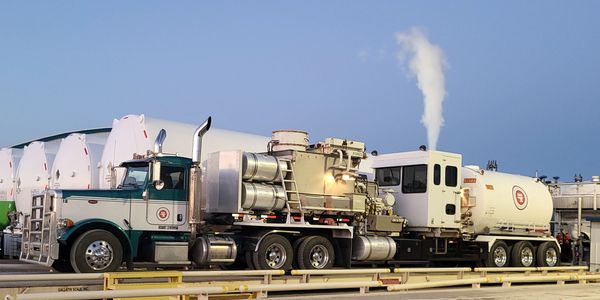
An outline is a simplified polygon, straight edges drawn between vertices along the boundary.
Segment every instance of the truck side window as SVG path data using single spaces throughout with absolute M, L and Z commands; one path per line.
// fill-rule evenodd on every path
M 165 184 L 163 189 L 175 189 L 184 190 L 184 169 L 180 167 L 162 166 L 161 169 L 161 179 Z
M 446 166 L 445 169 L 445 185 L 449 187 L 456 187 L 457 185 L 458 180 L 457 175 L 457 167 L 453 166 Z
M 434 167 L 434 174 L 433 179 L 434 185 L 439 185 L 441 181 L 441 167 L 439 164 L 435 164 Z
M 388 168 L 378 168 L 376 169 L 375 180 L 379 186 L 396 186 L 400 185 L 400 167 L 392 167 Z
M 412 166 L 403 166 L 402 187 L 402 193 L 408 194 L 411 193 L 425 193 L 427 190 L 427 165 L 416 165 Z

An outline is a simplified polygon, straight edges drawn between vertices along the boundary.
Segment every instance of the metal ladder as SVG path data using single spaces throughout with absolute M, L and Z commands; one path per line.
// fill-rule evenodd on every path
M 285 204 L 287 209 L 286 223 L 291 223 L 304 224 L 304 214 L 301 203 L 292 163 L 291 159 L 277 158 L 279 162 L 285 162 L 287 168 L 285 169 L 279 168 L 279 175 L 281 179 L 281 184 L 286 196 Z M 300 213 L 300 220 L 296 221 L 292 216 L 292 213 Z M 289 184 L 289 190 L 287 185 Z
M 23 244 L 27 244 L 27 249 L 24 249 L 22 244 L 21 259 L 32 260 L 40 262 L 47 262 L 49 255 L 49 250 L 44 246 L 49 244 L 51 224 L 49 224 L 47 208 L 47 202 L 44 195 L 37 195 L 32 197 L 32 204 L 31 215 L 25 215 L 22 236 L 23 240 Z

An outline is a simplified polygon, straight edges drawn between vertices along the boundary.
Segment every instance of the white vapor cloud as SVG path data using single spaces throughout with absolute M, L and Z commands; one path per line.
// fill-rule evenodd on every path
M 423 94 L 424 108 L 424 112 L 421 121 L 427 129 L 428 143 L 429 149 L 434 150 L 437 148 L 437 144 L 441 128 L 444 124 L 442 104 L 446 95 L 445 85 L 444 70 L 447 66 L 447 62 L 444 54 L 440 47 L 431 43 L 420 29 L 413 28 L 409 30 L 402 32 L 396 34 L 396 39 L 401 48 L 397 56 L 400 63 L 404 65 L 406 61 L 410 56 L 410 60 L 408 63 L 410 71 L 417 79 L 417 85 Z

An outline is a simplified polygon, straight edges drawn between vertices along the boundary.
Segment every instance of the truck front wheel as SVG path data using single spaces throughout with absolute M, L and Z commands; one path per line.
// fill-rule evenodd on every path
M 72 245 L 70 253 L 70 262 L 76 272 L 81 273 L 92 273 L 111 272 L 116 270 L 121 266 L 123 253 L 122 246 L 117 238 L 110 232 L 98 229 L 86 232 L 79 236 Z

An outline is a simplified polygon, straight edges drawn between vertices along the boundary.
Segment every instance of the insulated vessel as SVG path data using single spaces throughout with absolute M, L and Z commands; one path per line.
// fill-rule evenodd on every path
M 23 154 L 19 163 L 16 175 L 16 193 L 15 202 L 17 212 L 27 212 L 31 211 L 31 199 L 33 194 L 41 193 L 49 187 L 50 172 L 54 158 L 58 150 L 60 140 L 51 140 L 53 141 L 43 142 L 35 141 L 24 147 Z
M 85 189 L 98 188 L 99 179 L 98 181 L 99 164 L 105 143 L 108 136 L 108 132 L 100 132 L 87 134 L 77 133 L 73 133 L 62 139 L 52 166 L 50 184 L 51 188 L 74 189 Z
M 15 210 L 15 204 L 14 200 L 15 196 L 15 191 L 14 180 L 17 166 L 23 151 L 19 149 L 4 148 L 0 150 L 0 231 L 9 225 L 10 220 L 9 217 L 9 213 Z
M 113 187 L 123 178 L 122 169 L 117 168 L 122 162 L 146 155 L 147 151 L 152 149 L 154 141 L 161 129 L 166 129 L 168 136 L 163 146 L 163 152 L 184 157 L 192 157 L 192 136 L 197 126 L 190 124 L 151 118 L 141 115 L 127 115 L 121 118 L 113 120 L 113 127 L 107 139 L 100 163 L 99 176 L 99 187 L 105 189 Z M 270 138 L 268 137 L 221 129 L 214 128 L 205 135 L 202 146 L 202 161 L 206 158 L 208 154 L 216 151 L 242 149 L 253 152 L 265 152 Z

